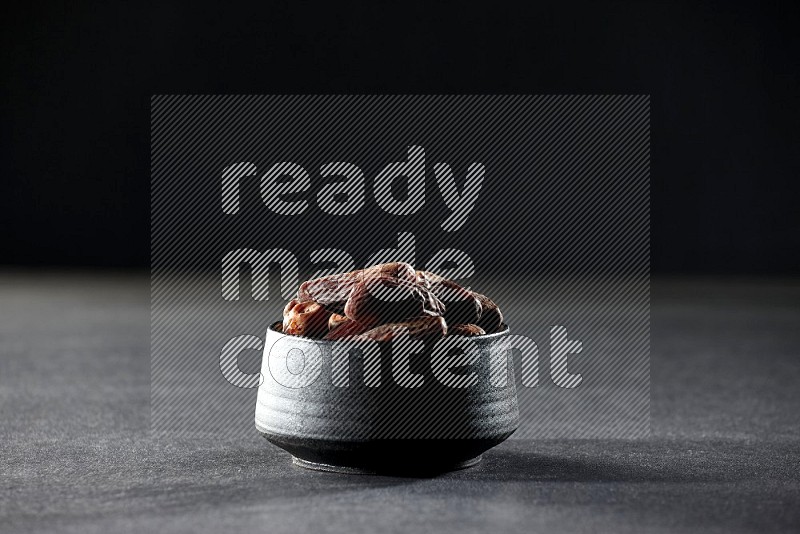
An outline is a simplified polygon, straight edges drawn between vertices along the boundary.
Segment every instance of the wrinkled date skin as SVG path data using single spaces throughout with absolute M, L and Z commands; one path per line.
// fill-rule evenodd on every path
M 447 335 L 450 336 L 462 336 L 469 337 L 483 335 L 487 333 L 484 330 L 484 329 L 474 324 L 458 324 L 448 328 Z
M 328 330 L 328 324 L 331 313 L 318 303 L 311 301 L 302 302 L 296 299 L 294 299 L 285 306 L 283 313 L 283 332 L 287 334 L 309 337 L 320 337 L 326 334 Z
M 437 338 L 448 335 L 477 336 L 497 331 L 502 326 L 503 316 L 496 304 L 486 296 L 464 288 L 455 282 L 429 271 L 415 271 L 409 263 L 392 262 L 346 273 L 326 276 L 304 282 L 298 290 L 297 297 L 284 308 L 283 331 L 287 334 L 332 340 L 348 338 L 387 341 L 399 336 L 408 336 L 414 338 Z
M 381 342 L 387 342 L 400 337 L 407 336 L 412 339 L 435 339 L 440 338 L 446 335 L 448 330 L 446 322 L 443 317 L 437 316 L 427 316 L 414 318 L 395 323 L 383 324 L 365 332 L 357 337 L 370 339 Z
M 365 332 L 370 329 L 363 325 L 346 317 L 344 317 L 344 321 L 339 322 L 334 326 L 330 330 L 323 338 L 327 340 L 336 340 L 356 336 Z M 343 317 L 343 316 L 336 316 L 339 317 Z M 329 325 L 331 324 L 329 320 Z
M 444 306 L 431 291 L 414 282 L 380 275 L 366 279 L 354 287 L 345 305 L 344 314 L 349 318 L 371 328 L 380 324 L 395 322 L 405 318 L 423 316 L 439 316 L 446 310 Z
M 494 332 L 498 330 L 503 323 L 504 318 L 498 306 L 490 299 L 484 295 L 478 293 L 474 293 L 480 302 L 482 307 L 482 314 L 478 321 L 475 323 L 487 332 Z
M 453 281 L 427 271 L 417 271 L 417 279 L 419 283 L 430 290 L 445 306 L 444 317 L 450 325 L 476 323 L 482 315 L 482 304 L 475 294 Z
M 301 301 L 313 301 L 318 303 L 334 314 L 341 315 L 344 313 L 344 306 L 354 285 L 357 283 L 358 279 L 354 273 L 362 271 L 357 271 L 353 273 L 331 275 L 316 279 L 307 281 L 302 283 L 298 290 L 297 299 Z
M 313 301 L 317 302 L 333 313 L 340 315 L 345 315 L 344 308 L 353 289 L 360 283 L 377 278 L 384 278 L 388 280 L 404 280 L 411 282 L 416 280 L 415 272 L 411 264 L 400 262 L 392 262 L 346 273 L 331 275 L 303 282 L 298 290 L 297 298 L 301 301 Z
M 344 315 L 340 315 L 333 312 L 329 318 L 328 323 L 328 327 L 330 331 L 332 331 L 351 320 Z

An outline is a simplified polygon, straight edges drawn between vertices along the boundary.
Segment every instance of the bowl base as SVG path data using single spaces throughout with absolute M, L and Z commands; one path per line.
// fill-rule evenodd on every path
M 475 465 L 480 461 L 482 453 L 504 441 L 510 433 L 490 438 L 460 439 L 378 439 L 357 441 L 314 439 L 260 432 L 271 443 L 290 453 L 296 465 L 311 469 L 323 471 L 417 477 L 426 477 Z
M 326 463 L 315 462 L 292 456 L 292 460 L 293 464 L 306 469 L 325 472 L 345 474 L 368 475 L 378 475 L 385 474 L 383 470 L 363 467 L 325 464 Z M 483 459 L 481 454 L 476 457 L 449 465 L 438 466 L 434 473 L 429 469 L 424 469 L 419 473 L 437 474 L 464 469 L 477 465 Z M 411 472 L 415 472 L 412 468 Z

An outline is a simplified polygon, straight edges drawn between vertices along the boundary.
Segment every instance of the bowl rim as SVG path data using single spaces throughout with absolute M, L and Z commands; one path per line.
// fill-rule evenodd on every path
M 275 325 L 282 324 L 282 321 L 276 321 L 268 325 L 268 331 L 278 334 L 284 335 L 288 337 L 319 343 L 320 342 L 329 344 L 333 344 L 339 342 L 344 342 L 348 341 L 347 339 L 331 340 L 294 335 L 295 334 L 286 334 L 280 330 L 275 329 Z M 510 329 L 507 323 L 501 323 L 501 329 L 498 331 L 481 335 L 473 336 L 460 336 L 472 340 L 489 340 L 509 334 Z

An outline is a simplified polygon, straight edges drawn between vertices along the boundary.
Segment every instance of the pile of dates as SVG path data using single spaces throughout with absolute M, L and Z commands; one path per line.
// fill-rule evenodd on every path
M 503 323 L 503 317 L 497 305 L 486 296 L 469 290 L 448 279 L 427 271 L 417 271 L 408 263 L 392 262 L 342 274 L 330 275 L 302 283 L 295 298 L 288 303 L 283 312 L 282 331 L 287 334 L 327 340 L 348 339 L 371 339 L 377 341 L 387 341 L 399 336 L 424 339 L 439 338 L 448 335 L 475 336 L 498 331 Z

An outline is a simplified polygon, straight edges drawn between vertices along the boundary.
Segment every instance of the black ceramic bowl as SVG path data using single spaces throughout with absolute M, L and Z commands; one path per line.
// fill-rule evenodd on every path
M 263 381 L 259 387 L 255 418 L 256 428 L 267 440 L 293 454 L 295 464 L 314 469 L 345 472 L 401 474 L 429 474 L 468 467 L 478 462 L 483 452 L 507 439 L 517 428 L 519 413 L 511 358 L 504 346 L 508 330 L 476 337 L 448 337 L 436 343 L 361 343 L 319 340 L 286 335 L 275 329 L 277 323 L 268 328 L 262 362 Z

